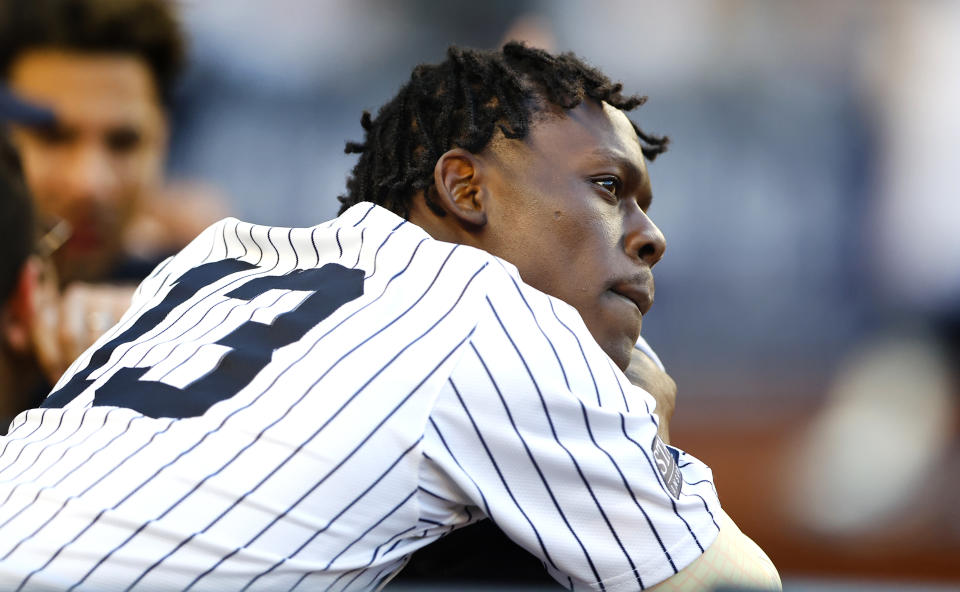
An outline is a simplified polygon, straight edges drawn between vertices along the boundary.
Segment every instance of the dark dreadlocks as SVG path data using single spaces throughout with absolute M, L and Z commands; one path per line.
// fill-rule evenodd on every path
M 437 65 L 419 65 L 414 69 L 410 81 L 372 118 L 365 110 L 361 120 L 365 135 L 365 143 L 347 142 L 345 152 L 361 154 L 347 182 L 347 194 L 338 198 L 341 203 L 340 213 L 358 202 L 369 201 L 387 208 L 405 218 L 409 216 L 411 198 L 417 191 L 424 191 L 427 205 L 440 216 L 444 213 L 433 197 L 433 179 L 436 162 L 444 152 L 456 146 L 477 154 L 488 145 L 498 127 L 507 138 L 521 139 L 527 136 L 535 114 L 572 109 L 588 97 L 628 112 L 646 101 L 646 97 L 621 94 L 622 84 L 615 82 L 571 53 L 555 55 L 511 41 L 499 51 L 476 50 L 450 46 L 445 61 Z M 646 134 L 634 124 L 645 157 L 652 160 L 665 150 L 669 139 Z

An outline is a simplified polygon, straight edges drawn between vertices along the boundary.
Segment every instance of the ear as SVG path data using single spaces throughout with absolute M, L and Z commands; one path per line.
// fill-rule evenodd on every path
M 27 353 L 32 347 L 31 329 L 34 311 L 34 292 L 36 288 L 38 279 L 38 269 L 35 261 L 30 259 L 21 268 L 16 286 L 0 310 L 0 329 L 3 339 L 9 348 L 18 353 Z
M 439 205 L 447 212 L 466 226 L 483 227 L 487 221 L 484 199 L 484 189 L 481 179 L 481 162 L 476 155 L 460 148 L 454 148 L 444 153 L 437 161 L 434 172 L 434 179 Z

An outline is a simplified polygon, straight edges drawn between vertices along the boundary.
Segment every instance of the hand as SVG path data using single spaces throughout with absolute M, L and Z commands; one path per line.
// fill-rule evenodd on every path
M 656 407 L 655 412 L 660 419 L 658 433 L 663 441 L 669 445 L 669 423 L 673 415 L 676 403 L 677 387 L 673 379 L 652 360 L 649 356 L 635 348 L 632 353 L 630 363 L 625 373 L 630 382 L 648 392 L 656 400 Z
M 68 285 L 62 294 L 57 295 L 45 292 L 39 300 L 34 335 L 35 350 L 45 375 L 54 384 L 72 362 L 116 323 L 130 305 L 134 290 L 133 286 L 75 282 Z
M 213 188 L 196 182 L 181 181 L 164 187 L 159 191 L 144 196 L 124 234 L 124 252 L 149 260 L 179 250 L 189 243 L 208 226 L 228 214 L 227 200 Z

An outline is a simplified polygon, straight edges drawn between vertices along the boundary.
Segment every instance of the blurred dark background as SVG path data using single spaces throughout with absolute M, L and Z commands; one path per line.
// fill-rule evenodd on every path
M 192 43 L 191 66 L 176 100 L 171 177 L 205 180 L 226 194 L 234 216 L 269 225 L 310 225 L 332 217 L 354 158 L 343 154 L 344 141 L 361 139 L 360 114 L 388 100 L 418 62 L 439 60 L 450 43 L 491 48 L 513 37 L 558 51 L 573 51 L 651 100 L 632 115 L 644 130 L 671 135 L 673 148 L 650 167 L 655 197 L 650 214 L 667 236 L 668 252 L 657 268 L 657 301 L 643 328 L 681 388 L 672 430 L 674 443 L 712 465 L 722 501 L 743 530 L 764 547 L 779 567 L 788 590 L 960 589 L 960 441 L 957 320 L 960 309 L 960 192 L 955 174 L 960 167 L 960 2 L 869 0 L 782 2 L 735 0 L 656 2 L 650 0 L 558 1 L 296 0 L 180 1 Z

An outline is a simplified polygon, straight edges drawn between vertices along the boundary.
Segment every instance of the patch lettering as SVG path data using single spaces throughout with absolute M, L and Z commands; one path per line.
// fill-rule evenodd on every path
M 663 442 L 659 436 L 655 436 L 652 444 L 653 456 L 656 468 L 660 475 L 667 490 L 674 499 L 679 499 L 682 482 L 681 475 L 675 457 Z

